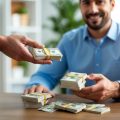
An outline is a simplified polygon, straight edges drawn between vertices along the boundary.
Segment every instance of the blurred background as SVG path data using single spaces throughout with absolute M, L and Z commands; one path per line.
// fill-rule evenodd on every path
M 41 42 L 47 46 L 45 47 L 56 47 L 57 44 L 64 33 L 72 29 L 84 24 L 80 11 L 79 6 L 79 0 L 0 0 L 0 35 L 21 34 L 30 37 L 35 40 Z M 9 58 L 1 53 L 0 54 L 0 92 L 7 92 L 22 93 L 24 89 L 25 85 L 29 80 L 30 76 L 37 70 L 40 65 L 35 65 L 31 63 L 23 62 L 18 62 L 14 60 Z M 115 0 L 116 4 L 115 8 L 112 13 L 112 17 L 115 21 L 120 22 L 120 0 Z M 54 91 L 57 92 L 61 92 L 59 88 L 60 87 L 56 87 Z

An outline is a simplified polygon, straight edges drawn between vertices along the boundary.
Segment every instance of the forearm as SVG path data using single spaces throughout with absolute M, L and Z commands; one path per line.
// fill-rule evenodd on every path
M 35 85 L 42 85 L 47 88 L 51 90 L 52 89 L 54 88 L 54 84 L 53 86 L 52 81 L 54 81 L 50 76 L 44 75 L 40 73 L 39 72 L 39 76 L 38 74 L 34 74 L 31 78 L 27 85 L 26 84 L 27 89 L 29 87 L 31 87 Z

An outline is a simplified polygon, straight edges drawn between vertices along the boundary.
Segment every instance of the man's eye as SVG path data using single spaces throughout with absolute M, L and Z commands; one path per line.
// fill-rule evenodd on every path
M 90 0 L 81 0 L 82 5 L 83 4 L 88 4 L 86 5 L 90 4 Z
M 103 4 L 104 2 L 104 0 L 96 0 L 96 3 L 99 4 Z

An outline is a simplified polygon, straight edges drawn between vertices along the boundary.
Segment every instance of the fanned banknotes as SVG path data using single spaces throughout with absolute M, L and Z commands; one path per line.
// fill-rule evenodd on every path
M 58 48 L 45 48 L 41 49 L 30 47 L 28 48 L 31 53 L 35 59 L 39 60 L 42 59 L 48 59 L 60 61 L 63 55 L 62 54 Z
M 86 104 L 82 103 L 73 103 L 61 101 L 57 101 L 55 104 L 55 108 L 58 109 L 68 111 L 73 113 L 77 113 L 81 111 L 85 108 L 86 108 Z
M 80 90 L 85 87 L 86 80 L 85 79 L 87 78 L 87 74 L 85 73 L 69 72 L 71 73 L 68 73 L 61 79 L 60 84 L 61 88 L 67 88 L 75 90 Z
M 93 104 L 79 103 L 70 102 L 66 101 L 61 101 L 63 100 L 59 101 L 60 100 L 50 103 L 47 105 L 40 107 L 38 110 L 46 112 L 54 112 L 58 110 L 62 110 L 74 113 L 78 113 L 82 111 L 90 112 L 94 113 L 103 114 L 107 112 L 110 112 L 110 107 L 106 107 L 105 104 Z
M 37 93 L 34 93 L 22 95 L 21 96 L 23 100 L 24 106 L 26 108 L 38 108 L 47 104 L 50 97 L 51 98 L 52 97 L 51 94 L 47 93 L 41 93 L 35 92 Z

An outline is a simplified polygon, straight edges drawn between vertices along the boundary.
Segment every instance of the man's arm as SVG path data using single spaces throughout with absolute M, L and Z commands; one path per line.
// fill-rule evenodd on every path
M 37 48 L 43 48 L 44 46 L 36 42 L 36 41 L 21 35 L 12 35 L 8 36 L 0 36 L 0 51 L 7 55 L 8 56 L 18 61 L 26 61 L 31 62 L 37 64 L 50 64 L 51 62 L 51 60 L 35 60 L 34 58 L 31 54 L 27 48 L 27 46 L 29 46 Z

